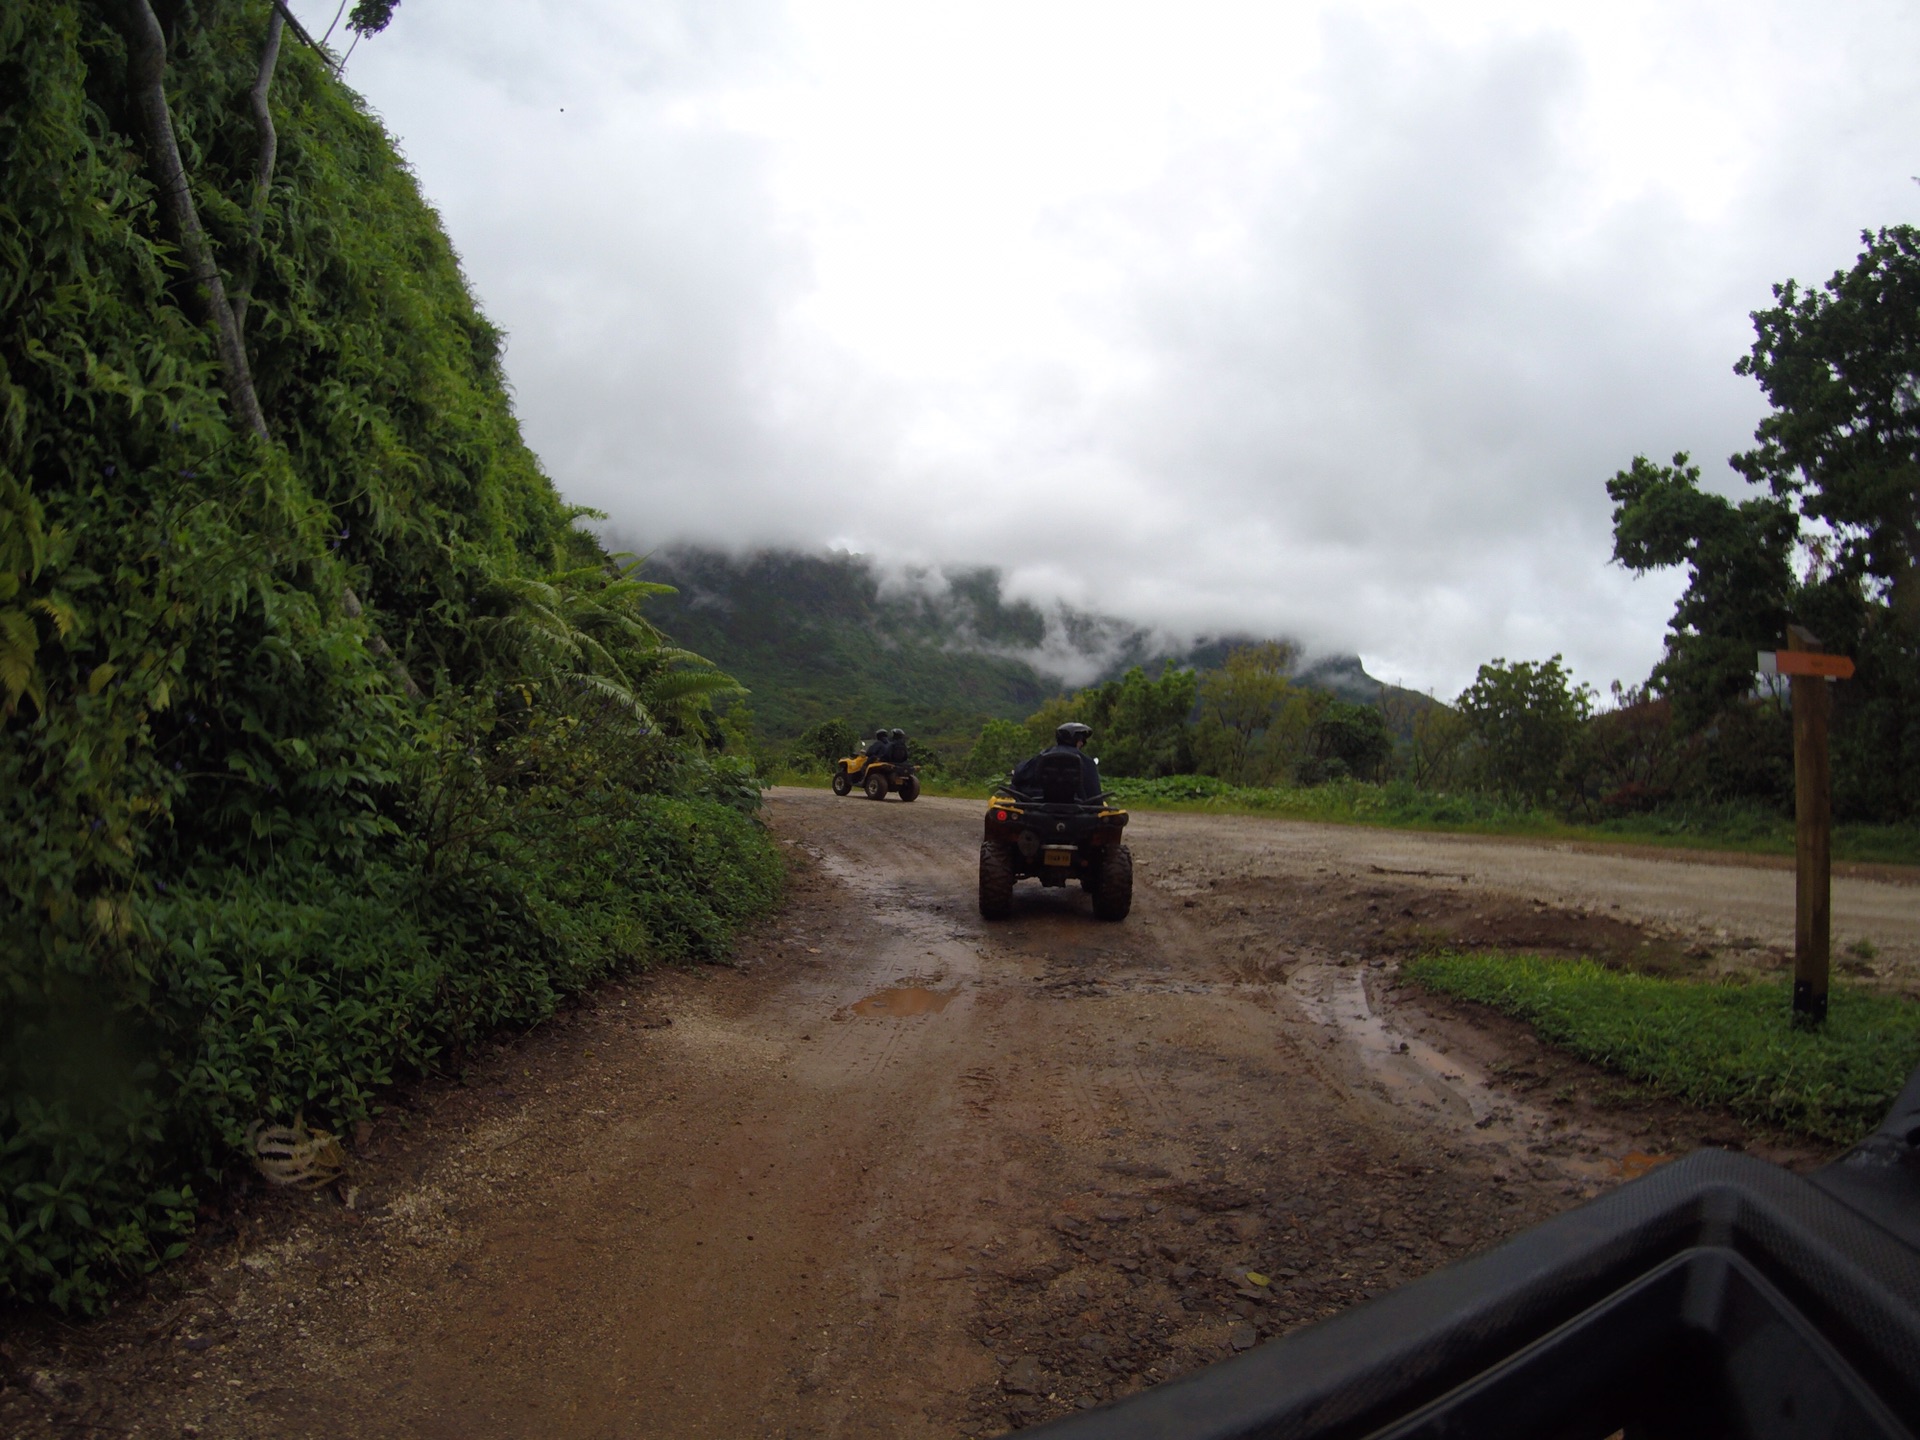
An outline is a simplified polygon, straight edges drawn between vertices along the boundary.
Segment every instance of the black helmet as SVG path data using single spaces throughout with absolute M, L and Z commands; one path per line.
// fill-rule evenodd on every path
M 1065 746 L 1075 746 L 1085 743 L 1093 733 L 1091 727 L 1079 722 L 1065 722 L 1056 729 L 1056 743 Z
M 875 734 L 875 739 L 883 741 L 889 739 L 889 731 L 884 727 L 877 730 Z
M 905 730 L 898 728 L 891 730 L 891 738 L 896 739 L 905 739 Z

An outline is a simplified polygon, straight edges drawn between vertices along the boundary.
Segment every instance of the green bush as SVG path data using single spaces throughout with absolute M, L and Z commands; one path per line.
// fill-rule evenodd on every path
M 994 719 L 986 722 L 961 769 L 966 778 L 983 781 L 1003 780 L 1018 763 L 1034 753 L 1036 748 L 1025 726 L 1012 720 Z
M 1186 775 L 1150 780 L 1112 779 L 1107 789 L 1121 801 L 1150 808 L 1159 805 L 1272 814 L 1296 819 L 1452 828 L 1535 829 L 1557 825 L 1551 817 L 1478 792 L 1449 793 L 1418 789 L 1403 780 L 1382 785 L 1345 778 L 1309 786 L 1238 786 L 1212 776 Z
M 490 1031 L 547 1017 L 562 997 L 620 970 L 665 961 L 723 959 L 736 927 L 778 901 L 782 869 L 758 824 L 733 803 L 633 794 L 614 807 L 540 793 L 519 797 L 456 871 L 426 882 L 420 869 L 376 861 L 347 874 L 321 864 L 222 872 L 184 894 L 155 894 L 138 907 L 140 977 L 115 988 L 71 984 L 19 1006 L 8 1023 L 9 1088 L 0 1102 L 0 1192 L 14 1198 L 0 1227 L 0 1262 L 9 1289 L 66 1303 L 97 1301 L 111 1279 L 159 1260 L 188 1232 L 193 1188 L 218 1184 L 241 1149 L 250 1122 L 304 1115 L 317 1124 L 348 1125 L 374 1111 L 381 1088 L 457 1059 Z
M 1254 788 L 1237 786 L 1215 777 L 1189 774 L 1150 779 L 1102 778 L 1108 791 L 1119 800 L 1145 804 L 1156 802 L 1188 802 L 1234 799 L 1257 805 L 1260 797 L 1273 793 Z
M 1856 1141 L 1876 1125 L 1920 1058 L 1920 1003 L 1843 986 L 1833 988 L 1827 1022 L 1816 1029 L 1799 1029 L 1791 1021 L 1791 985 L 1784 980 L 1744 984 L 1673 980 L 1608 969 L 1592 961 L 1474 953 L 1447 953 L 1420 958 L 1405 966 L 1407 976 L 1438 991 L 1486 1004 L 1532 1023 L 1543 1037 L 1581 1056 L 1690 1103 L 1729 1110 L 1742 1118 L 1836 1144 Z
M 817 723 L 802 732 L 794 746 L 797 754 L 830 766 L 835 760 L 854 754 L 861 746 L 861 738 L 847 721 L 837 717 Z

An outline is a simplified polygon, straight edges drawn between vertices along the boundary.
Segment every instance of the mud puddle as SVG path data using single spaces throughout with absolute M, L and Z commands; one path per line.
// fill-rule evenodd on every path
M 1626 1136 L 1589 1123 L 1580 1127 L 1574 1152 L 1565 1118 L 1498 1089 L 1490 1075 L 1458 1053 L 1446 1053 L 1416 1033 L 1397 1027 L 1374 1003 L 1367 984 L 1368 968 L 1311 962 L 1295 969 L 1288 988 L 1314 1022 L 1335 1031 L 1378 1098 L 1394 1109 L 1412 1108 L 1425 1122 L 1459 1140 L 1515 1161 L 1542 1179 L 1555 1172 L 1579 1184 L 1585 1194 L 1596 1193 L 1602 1186 L 1645 1173 L 1671 1157 L 1640 1151 Z
M 853 1013 L 862 1017 L 909 1018 L 942 1013 L 957 995 L 957 990 L 938 991 L 922 987 L 901 987 L 884 989 L 853 1003 L 850 1008 Z

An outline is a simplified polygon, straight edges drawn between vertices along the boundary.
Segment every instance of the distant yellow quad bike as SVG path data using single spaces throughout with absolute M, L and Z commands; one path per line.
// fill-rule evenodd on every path
M 890 792 L 897 792 L 903 801 L 910 802 L 917 798 L 921 789 L 916 767 L 910 762 L 869 761 L 863 756 L 851 756 L 837 761 L 830 785 L 837 796 L 846 797 L 858 786 L 870 800 L 884 800 Z

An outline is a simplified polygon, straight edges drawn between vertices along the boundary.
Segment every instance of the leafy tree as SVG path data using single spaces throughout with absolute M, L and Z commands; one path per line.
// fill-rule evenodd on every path
M 195 309 L 213 323 L 223 382 L 234 417 L 257 438 L 264 441 L 269 433 L 255 388 L 241 331 L 186 171 L 165 86 L 168 64 L 168 33 L 147 0 L 122 0 L 110 9 L 126 40 L 125 79 L 129 109 L 140 131 L 157 200 L 168 229 L 187 262 Z M 277 56 L 280 24 L 277 10 L 269 21 L 269 49 Z M 262 71 L 270 75 L 272 66 L 262 63 Z
M 1753 314 L 1757 334 L 1751 352 L 1735 365 L 1736 372 L 1756 378 L 1775 410 L 1756 428 L 1757 447 L 1733 457 L 1731 463 L 1751 481 L 1797 503 L 1802 515 L 1831 527 L 1834 543 L 1824 559 L 1835 575 L 1885 588 L 1896 621 L 1910 632 L 1920 628 L 1920 230 L 1899 226 L 1861 234 L 1864 250 L 1851 271 L 1835 273 L 1823 290 L 1801 290 L 1792 279 L 1773 288 L 1777 306 Z
M 1092 708 L 1102 718 L 1091 747 L 1100 759 L 1104 774 L 1148 778 L 1188 772 L 1193 762 L 1188 720 L 1195 706 L 1198 678 L 1194 671 L 1178 669 L 1169 660 L 1158 680 L 1149 680 L 1141 667 L 1133 667 L 1119 680 L 1101 688 L 1104 702 Z
M 1779 644 L 1797 592 L 1791 562 L 1799 525 L 1790 505 L 1776 498 L 1757 497 L 1737 503 L 1700 489 L 1701 471 L 1684 452 L 1675 455 L 1671 466 L 1656 465 L 1641 456 L 1606 484 L 1614 503 L 1615 559 L 1636 573 L 1677 565 L 1688 566 L 1690 584 L 1676 605 L 1663 658 L 1653 675 L 1654 686 L 1671 697 L 1684 729 L 1699 728 L 1752 688 L 1755 650 Z
M 797 741 L 797 748 L 808 757 L 831 763 L 837 760 L 855 754 L 860 739 L 849 722 L 837 717 L 814 724 L 803 732 Z
M 763 746 L 757 731 L 755 717 L 751 707 L 743 697 L 716 712 L 713 728 L 720 750 L 736 757 L 757 761 L 761 758 Z
M 1781 803 L 1789 792 L 1782 763 L 1785 717 L 1751 701 L 1753 650 L 1778 647 L 1790 619 L 1856 659 L 1857 676 L 1837 689 L 1833 741 L 1836 814 L 1891 821 L 1920 811 L 1920 437 L 1920 232 L 1903 226 L 1862 233 L 1863 251 L 1852 269 L 1834 274 L 1822 289 L 1803 289 L 1791 280 L 1774 288 L 1775 306 L 1753 314 L 1757 339 L 1735 369 L 1758 380 L 1775 410 L 1756 427 L 1756 447 L 1730 458 L 1733 468 L 1767 493 L 1738 503 L 1705 493 L 1683 454 L 1668 468 L 1639 459 L 1608 483 L 1615 506 L 1616 559 L 1636 571 L 1687 565 L 1690 582 L 1677 607 L 1653 687 L 1672 701 L 1676 726 L 1707 741 L 1688 781 L 1707 795 L 1751 794 L 1757 785 Z
M 1069 720 L 1087 724 L 1094 732 L 1089 749 L 1098 759 L 1104 775 L 1149 778 L 1188 772 L 1194 763 L 1191 720 L 1200 677 L 1167 661 L 1158 679 L 1150 679 L 1142 667 L 1134 666 L 1118 679 L 1050 699 L 1027 719 L 1024 726 L 1029 752 L 1052 745 L 1058 727 Z
M 1075 721 L 1089 725 L 1095 733 L 1095 750 L 1103 745 L 1111 730 L 1112 707 L 1117 691 L 1117 685 L 1111 683 L 1053 697 L 1046 701 L 1023 722 L 1029 754 L 1054 744 L 1057 729 L 1063 723 Z
M 1551 797 L 1570 749 L 1592 709 L 1591 687 L 1574 684 L 1557 654 L 1545 662 L 1508 662 L 1499 658 L 1479 667 L 1475 680 L 1456 702 L 1478 745 L 1483 782 L 1502 794 L 1540 803 Z
M 647 598 L 673 593 L 673 587 L 636 579 L 640 561 L 629 558 L 624 562 L 589 564 L 535 578 L 498 575 L 475 596 L 477 609 L 497 608 L 497 613 L 476 615 L 471 628 L 476 642 L 485 646 L 488 667 L 511 681 L 549 684 L 614 703 L 647 728 L 681 736 L 694 730 L 699 712 L 716 696 L 743 693 L 739 684 L 700 657 L 670 645 L 640 610 Z
M 1466 775 L 1468 749 L 1473 734 L 1466 719 L 1457 709 L 1435 702 L 1412 716 L 1406 756 L 1407 779 L 1422 789 L 1447 790 L 1463 782 Z
M 1612 709 L 1594 716 L 1581 730 L 1562 769 L 1575 804 L 1589 815 L 1629 813 L 1653 809 L 1674 797 L 1685 750 L 1672 717 L 1672 703 L 1643 689 L 1628 688 L 1614 681 Z
M 1203 772 L 1241 785 L 1268 785 L 1290 777 L 1304 754 L 1314 721 L 1330 700 L 1324 693 L 1297 689 L 1289 678 L 1298 654 L 1293 646 L 1274 642 L 1231 650 L 1221 668 L 1198 679 L 1198 714 L 1193 741 L 1195 753 Z
M 1393 738 L 1381 708 L 1333 698 L 1312 725 L 1308 740 L 1308 755 L 1297 774 L 1306 783 L 1350 777 L 1370 781 L 1378 780 L 1393 752 Z
M 394 12 L 399 6 L 400 0 L 356 0 L 348 18 L 348 26 L 358 35 L 377 34 L 384 30 L 391 21 Z
M 1193 710 L 1198 677 L 1193 671 L 1178 669 L 1169 660 L 1157 680 L 1149 679 L 1142 667 L 1134 666 L 1119 679 L 1050 699 L 1025 720 L 1023 730 L 1027 753 L 1053 745 L 1058 727 L 1069 720 L 1089 725 L 1094 733 L 1088 750 L 1099 759 L 1103 774 L 1147 778 L 1185 772 L 1192 767 L 1193 758 L 1189 717 Z
M 976 779 L 1003 779 L 1011 769 L 1035 750 L 1028 726 L 1019 722 L 997 719 L 986 722 L 965 762 L 965 774 Z

